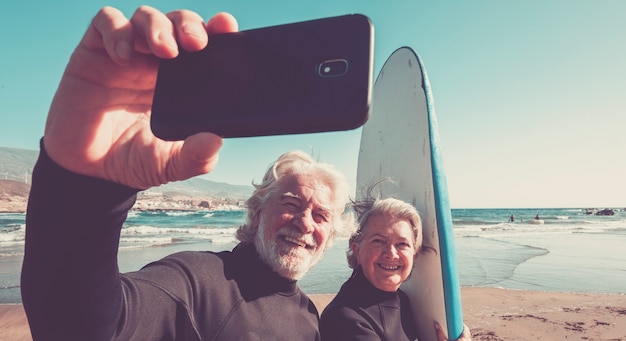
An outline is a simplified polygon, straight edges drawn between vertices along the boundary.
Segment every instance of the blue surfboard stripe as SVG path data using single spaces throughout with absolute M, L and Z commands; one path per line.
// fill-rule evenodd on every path
M 431 162 L 435 200 L 438 203 L 435 208 L 438 231 L 444 290 L 444 296 L 449 340 L 455 340 L 460 336 L 463 330 L 463 318 L 460 285 L 457 266 L 453 227 L 446 178 L 439 143 L 438 126 L 430 84 L 424 65 L 418 54 L 411 47 L 404 47 L 414 54 L 419 64 L 423 77 L 422 84 L 426 97 L 430 138 Z

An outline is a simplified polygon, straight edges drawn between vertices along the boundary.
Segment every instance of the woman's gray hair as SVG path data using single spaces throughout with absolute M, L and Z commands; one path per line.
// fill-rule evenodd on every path
M 284 175 L 302 175 L 313 174 L 323 181 L 331 189 L 333 196 L 332 228 L 330 232 L 328 246 L 330 246 L 336 235 L 349 235 L 355 228 L 353 213 L 346 208 L 350 200 L 350 188 L 343 174 L 332 165 L 315 161 L 307 153 L 300 151 L 291 151 L 282 155 L 270 166 L 265 174 L 261 183 L 257 184 L 253 183 L 255 189 L 252 195 L 246 202 L 247 213 L 245 223 L 238 228 L 236 236 L 243 243 L 253 243 L 258 227 L 258 216 L 261 209 L 277 190 L 278 184 Z
M 358 223 L 358 229 L 351 236 L 349 240 L 349 247 L 347 251 L 347 260 L 350 268 L 354 268 L 358 265 L 356 256 L 352 250 L 352 244 L 360 244 L 368 226 L 369 219 L 374 216 L 386 216 L 407 221 L 411 225 L 414 239 L 413 240 L 415 247 L 415 256 L 418 253 L 422 245 L 423 236 L 422 235 L 422 224 L 420 216 L 418 212 L 414 206 L 399 199 L 391 198 L 379 199 L 371 196 L 371 191 L 368 191 L 368 196 L 364 199 L 359 200 L 352 203 L 353 208 L 357 215 Z

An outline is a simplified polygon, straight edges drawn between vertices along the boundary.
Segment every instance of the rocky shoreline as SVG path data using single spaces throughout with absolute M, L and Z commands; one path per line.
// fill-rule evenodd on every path
M 178 193 L 162 193 L 140 192 L 137 197 L 133 210 L 144 211 L 161 211 L 165 210 L 169 211 L 176 210 L 184 211 L 193 210 L 239 210 L 243 209 L 244 199 L 223 198 L 194 196 Z M 9 180 L 0 180 L 0 213 L 25 213 L 27 207 L 30 185 L 25 183 Z
M 185 195 L 163 195 L 156 197 L 152 195 L 147 195 L 142 192 L 138 194 L 136 202 L 132 209 L 139 211 L 181 211 L 204 210 L 210 211 L 219 210 L 242 210 L 245 202 L 241 199 L 219 198 L 203 197 L 196 197 Z
M 26 201 L 22 202 L 9 201 L 9 202 L 4 201 L 0 201 L 0 213 L 25 213 L 26 211 L 27 203 Z
M 26 210 L 27 203 L 30 190 L 30 185 L 26 183 L 10 180 L 0 180 L 0 213 L 24 213 Z
M 139 192 L 133 210 L 144 211 L 166 211 L 179 210 L 183 211 L 196 210 L 240 210 L 244 208 L 244 203 L 245 199 L 241 198 L 210 197 L 202 196 L 194 196 L 175 192 L 157 193 L 149 191 Z M 26 183 L 9 180 L 0 180 L 0 213 L 26 213 L 30 185 Z M 606 216 L 613 215 L 618 211 L 622 210 L 626 211 L 626 208 L 586 208 L 584 210 L 586 215 Z

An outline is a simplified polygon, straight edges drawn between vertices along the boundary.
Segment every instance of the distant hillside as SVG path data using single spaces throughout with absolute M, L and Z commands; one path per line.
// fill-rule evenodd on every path
M 0 180 L 10 180 L 30 183 L 30 177 L 32 173 L 32 170 L 38 156 L 38 151 L 32 150 L 14 148 L 0 147 Z
M 11 180 L 0 180 L 0 200 L 11 197 L 18 197 L 27 198 L 30 190 L 30 185 L 25 183 Z
M 219 197 L 233 199 L 245 199 L 249 197 L 253 190 L 253 186 L 235 185 L 210 181 L 205 179 L 196 177 L 185 181 L 173 182 L 149 190 L 160 192 L 163 194 L 180 194 L 198 197 Z
M 171 183 L 149 190 L 166 194 L 174 195 L 176 194 L 199 197 L 219 197 L 233 199 L 242 199 L 246 198 L 251 194 L 253 190 L 252 186 L 237 185 L 215 182 L 200 178 L 193 178 L 185 181 Z M 0 180 L 12 180 L 0 182 L 0 193 L 4 193 L 13 192 L 17 186 L 14 182 L 30 184 L 31 180 L 32 170 L 38 156 L 39 151 L 14 148 L 0 147 Z M 21 187 L 22 192 L 30 186 Z

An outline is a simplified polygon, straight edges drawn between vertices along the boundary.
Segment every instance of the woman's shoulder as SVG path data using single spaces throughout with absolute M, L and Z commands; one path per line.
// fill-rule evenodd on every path
M 324 309 L 320 318 L 320 328 L 324 330 L 332 329 L 333 330 L 353 320 L 360 320 L 362 315 L 358 312 L 362 311 L 354 301 L 347 298 L 345 294 L 343 296 L 340 291 L 335 297 Z

